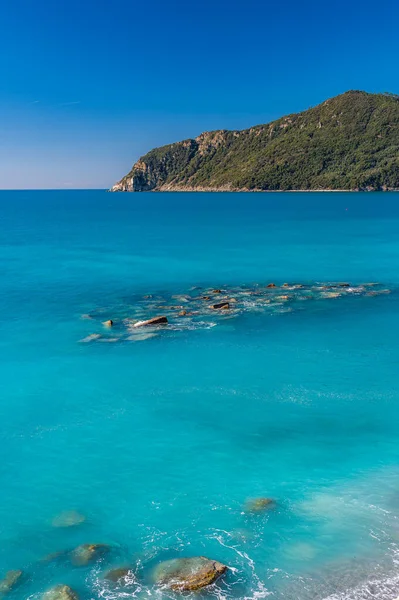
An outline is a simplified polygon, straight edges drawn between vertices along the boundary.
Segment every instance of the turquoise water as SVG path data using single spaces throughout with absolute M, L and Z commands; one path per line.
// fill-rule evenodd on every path
M 200 596 L 206 598 L 329 598 L 396 598 L 399 594 L 399 444 L 398 378 L 399 350 L 399 194 L 110 194 L 100 191 L 66 192 L 0 192 L 1 289 L 1 355 L 0 576 L 10 569 L 22 569 L 26 577 L 9 598 L 34 598 L 56 583 L 70 584 L 82 598 L 174 598 L 152 584 L 151 571 L 162 559 L 202 554 L 231 566 L 227 576 Z M 124 320 L 155 309 L 175 295 L 197 296 L 206 288 L 251 289 L 271 283 L 294 282 L 312 286 L 319 282 L 378 283 L 391 294 L 348 296 L 264 307 L 248 304 L 246 309 L 171 320 L 171 325 L 153 335 L 132 335 Z M 99 562 L 87 567 L 73 567 L 66 557 L 45 561 L 44 556 L 87 542 L 111 544 L 113 550 Z M 101 575 L 108 566 L 128 565 L 137 570 L 138 583 L 128 592 L 105 583 Z M 274 497 L 277 508 L 262 515 L 248 515 L 244 509 L 247 498 Z M 77 510 L 87 518 L 81 526 L 52 528 L 52 519 L 66 510 Z M 105 330 L 100 320 L 114 319 L 112 331 Z M 93 334 L 101 336 L 88 343 L 79 342 Z

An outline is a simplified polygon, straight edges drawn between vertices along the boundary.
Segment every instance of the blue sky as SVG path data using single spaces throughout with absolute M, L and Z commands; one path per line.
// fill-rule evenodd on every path
M 376 2 L 353 0 L 326 2 L 322 0 L 256 0 L 149 1 L 123 0 L 12 0 L 2 3 L 0 25 L 0 188 L 107 188 L 128 171 L 134 161 L 152 147 L 195 136 L 205 130 L 224 128 L 243 128 L 301 110 L 349 89 L 399 92 L 399 56 L 397 38 L 399 3 L 394 0 Z

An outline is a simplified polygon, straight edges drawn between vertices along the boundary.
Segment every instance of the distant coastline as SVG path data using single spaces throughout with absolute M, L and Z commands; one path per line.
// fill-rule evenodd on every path
M 108 192 L 121 193 L 144 193 L 148 192 L 155 193 L 173 193 L 177 192 L 182 193 L 188 192 L 203 193 L 286 193 L 360 193 L 391 192 L 399 192 L 399 188 L 371 189 L 306 189 L 284 190 L 278 189 L 274 190 L 235 188 L 237 189 L 227 188 L 218 188 L 214 187 L 210 188 L 202 187 L 171 187 L 149 190 L 131 190 L 115 189 L 114 185 Z
M 399 97 L 391 94 L 371 94 L 360 91 L 349 91 L 301 113 L 288 115 L 271 123 L 240 131 L 219 130 L 203 133 L 194 139 L 188 139 L 152 150 L 138 160 L 129 173 L 113 186 L 110 191 L 160 191 L 219 192 L 307 191 L 397 191 L 399 187 Z

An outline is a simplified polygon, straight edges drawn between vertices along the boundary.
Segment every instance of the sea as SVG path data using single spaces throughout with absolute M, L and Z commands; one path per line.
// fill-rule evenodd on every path
M 24 572 L 13 588 L 3 582 L 0 589 L 11 600 L 39 599 L 56 584 L 69 585 L 81 600 L 166 599 L 173 598 L 322 600 L 394 600 L 399 594 L 399 193 L 158 193 L 114 194 L 101 190 L 82 191 L 0 191 L 1 306 L 0 365 L 0 580 L 13 570 Z M 156 583 L 156 567 L 165 560 L 203 556 L 229 566 L 224 576 L 200 592 L 180 594 Z M 83 566 L 70 559 L 80 544 L 105 544 L 106 549 Z M 103 576 L 114 567 L 130 567 L 130 580 L 113 584 Z M 167 316 L 167 325 L 144 326 L 139 322 L 157 316 Z M 273 500 L 260 511 L 262 503 L 259 497 Z

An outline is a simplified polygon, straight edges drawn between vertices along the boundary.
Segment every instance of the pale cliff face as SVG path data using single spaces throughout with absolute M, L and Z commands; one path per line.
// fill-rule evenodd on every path
M 132 178 L 128 179 L 124 178 L 124 179 L 120 181 L 110 188 L 111 193 L 112 192 L 124 192 L 133 191 L 132 186 Z
M 159 169 L 155 168 L 148 164 L 143 159 L 139 159 L 135 164 L 130 174 L 126 176 L 114 185 L 110 190 L 113 192 L 126 192 L 149 191 L 156 188 L 159 178 Z
M 170 174 L 170 165 L 168 161 L 169 156 L 174 160 L 179 160 L 179 153 L 183 151 L 183 155 L 187 155 L 186 160 L 183 159 L 183 168 L 189 161 L 194 156 L 201 158 L 213 153 L 220 147 L 226 143 L 226 139 L 228 132 L 221 130 L 222 131 L 205 132 L 196 138 L 175 143 L 168 146 L 168 154 L 155 160 L 149 154 L 139 159 L 133 167 L 131 172 L 112 187 L 109 191 L 118 192 L 130 192 L 155 190 L 160 191 L 170 191 L 175 190 L 184 189 L 188 186 L 180 183 L 176 185 L 171 180 L 166 185 L 165 180 Z
M 199 135 L 195 140 L 198 144 L 198 151 L 200 155 L 205 155 L 215 149 L 216 149 L 226 143 L 226 132 L 222 130 L 219 131 L 205 132 Z

